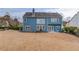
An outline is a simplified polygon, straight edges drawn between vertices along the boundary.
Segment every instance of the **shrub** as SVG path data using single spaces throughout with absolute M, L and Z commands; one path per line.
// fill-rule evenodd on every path
M 22 30 L 22 25 L 11 25 L 7 27 L 2 25 L 0 25 L 0 29 L 7 30 L 5 29 L 17 30 Z
M 12 25 L 14 26 L 9 26 L 9 29 L 15 30 L 19 30 L 22 29 L 22 26 L 18 25 Z
M 75 32 L 76 35 L 79 36 L 79 30 L 78 28 Z
M 0 27 L 0 29 L 4 29 L 4 27 Z
M 64 27 L 63 29 L 63 33 L 64 32 L 72 34 L 75 34 L 75 32 L 77 29 L 77 27 Z

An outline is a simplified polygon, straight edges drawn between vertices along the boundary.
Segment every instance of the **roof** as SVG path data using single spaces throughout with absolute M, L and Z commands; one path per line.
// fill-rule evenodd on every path
M 54 18 L 52 17 L 57 18 L 61 17 L 63 16 L 58 13 L 51 13 L 39 12 L 33 12 L 35 13 L 31 12 L 26 12 L 23 17 L 50 17 Z
M 79 29 L 79 12 L 77 12 L 71 19 L 66 25 L 68 27 L 72 26 L 73 27 L 78 27 Z

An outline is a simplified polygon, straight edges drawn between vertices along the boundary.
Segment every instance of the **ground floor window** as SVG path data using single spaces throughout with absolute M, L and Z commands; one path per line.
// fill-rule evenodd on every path
M 55 26 L 55 31 L 58 32 L 60 31 L 60 26 Z
M 26 26 L 26 31 L 31 31 L 31 26 Z
M 59 32 L 60 30 L 60 26 L 48 26 L 48 31 L 51 32 Z

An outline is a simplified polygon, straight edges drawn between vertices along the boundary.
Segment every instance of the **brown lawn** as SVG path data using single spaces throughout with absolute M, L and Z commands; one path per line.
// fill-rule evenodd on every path
M 50 51 L 48 50 L 52 51 L 57 50 L 58 51 L 67 50 L 65 51 L 69 50 L 70 51 L 75 50 L 79 50 L 79 38 L 73 35 L 62 33 L 27 33 L 10 30 L 6 31 L 0 31 L 0 50 L 9 51 L 27 51 L 25 50 L 29 51 L 27 50 L 32 51 Z

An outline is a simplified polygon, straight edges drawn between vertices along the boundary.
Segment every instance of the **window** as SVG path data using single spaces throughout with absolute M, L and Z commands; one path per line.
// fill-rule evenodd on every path
M 55 26 L 57 32 L 60 31 L 60 26 Z
M 37 19 L 37 24 L 45 24 L 45 19 Z
M 31 31 L 31 27 L 30 26 L 26 26 L 26 30 L 29 31 Z
M 51 22 L 57 22 L 59 20 L 56 18 L 51 18 Z
M 60 26 L 56 26 L 56 28 L 60 28 Z

